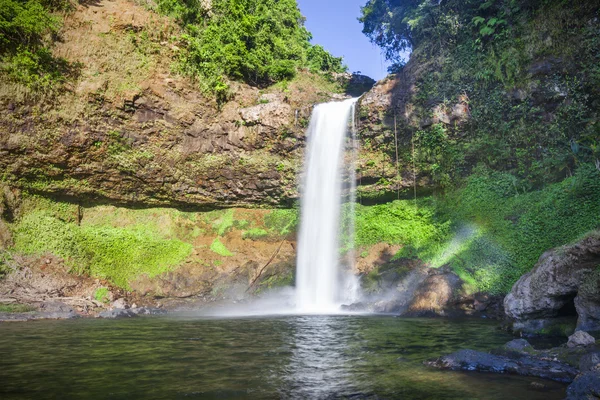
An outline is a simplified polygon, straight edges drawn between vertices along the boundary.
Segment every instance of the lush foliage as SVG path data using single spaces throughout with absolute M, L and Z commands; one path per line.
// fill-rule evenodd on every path
M 192 246 L 179 240 L 165 238 L 160 230 L 154 229 L 152 225 L 134 225 L 126 227 L 109 226 L 107 221 L 102 221 L 96 224 L 79 225 L 71 219 L 74 214 L 71 205 L 39 200 L 25 214 L 14 227 L 14 250 L 26 254 L 36 254 L 50 252 L 63 257 L 75 272 L 88 274 L 105 279 L 122 288 L 129 288 L 129 282 L 141 275 L 156 276 L 180 264 L 191 254 Z
M 48 46 L 54 39 L 61 25 L 61 20 L 52 12 L 61 9 L 67 9 L 70 5 L 69 1 L 21 0 L 1 0 L 0 5 L 0 71 L 6 79 L 21 84 L 34 91 L 41 92 L 58 89 L 68 76 L 76 73 L 78 66 L 71 64 L 64 60 L 53 56 Z
M 247 239 L 256 240 L 267 237 L 269 233 L 266 230 L 258 228 L 254 228 L 243 232 L 242 237 L 243 239 Z
M 331 71 L 340 72 L 345 70 L 341 58 L 333 57 L 320 46 L 313 46 L 309 43 L 310 33 L 303 27 L 303 19 L 295 0 L 215 0 L 211 2 L 175 0 L 158 0 L 158 10 L 173 16 L 185 27 L 185 34 L 181 37 L 186 46 L 186 51 L 182 53 L 180 66 L 183 72 L 197 78 L 202 88 L 216 94 L 219 100 L 225 101 L 229 94 L 228 79 L 242 80 L 254 85 L 262 86 L 294 77 L 298 68 L 308 68 L 313 71 L 326 72 Z
M 414 201 L 400 200 L 385 204 L 372 206 L 365 206 L 357 205 L 355 217 L 356 233 L 355 246 L 364 246 L 384 242 L 392 244 L 400 244 L 412 247 L 422 247 L 427 243 L 441 241 L 448 233 L 448 224 L 437 220 L 432 207 L 431 199 L 425 200 L 418 206 Z M 343 242 L 348 241 L 344 235 Z
M 448 195 L 440 205 L 446 217 L 461 224 L 468 223 L 473 228 L 456 243 L 456 249 L 444 256 L 444 262 L 449 262 L 479 290 L 505 293 L 517 279 L 532 268 L 541 254 L 547 250 L 574 241 L 587 232 L 600 228 L 600 173 L 590 164 L 581 166 L 573 176 L 559 183 L 549 185 L 542 190 L 527 192 L 520 191 L 518 179 L 509 174 L 496 172 L 483 168 L 470 177 L 465 188 Z
M 400 150 L 402 161 L 410 165 L 414 160 L 418 171 L 431 177 L 440 187 L 447 187 L 469 174 L 475 165 L 482 163 L 493 169 L 507 171 L 519 178 L 526 189 L 539 188 L 568 176 L 580 165 L 587 163 L 600 163 L 600 125 L 597 121 L 600 101 L 600 21 L 596 16 L 600 1 L 582 2 L 567 2 L 556 0 L 449 1 L 439 2 L 426 1 L 370 0 L 363 9 L 364 32 L 376 43 L 384 48 L 392 61 L 399 61 L 403 50 L 411 49 L 413 65 L 420 65 L 419 72 L 414 74 L 416 91 L 411 101 L 412 114 L 419 120 L 419 125 L 399 126 L 405 138 Z M 432 125 L 429 121 L 435 122 L 434 113 L 451 115 L 457 103 L 468 112 L 468 122 L 458 125 L 446 122 Z M 394 158 L 393 139 L 381 145 Z M 411 137 L 415 144 L 415 161 L 411 150 Z
M 402 200 L 370 207 L 356 206 L 356 246 L 361 249 L 380 242 L 404 245 L 396 257 L 419 258 L 434 268 L 449 265 L 470 285 L 471 290 L 502 294 L 509 290 L 517 279 L 532 268 L 541 254 L 549 249 L 572 242 L 588 232 L 600 228 L 600 172 L 591 164 L 581 166 L 573 176 L 559 183 L 549 185 L 542 190 L 524 191 L 522 184 L 516 176 L 480 167 L 468 179 L 464 187 L 451 190 L 444 196 L 414 200 Z M 348 239 L 344 236 L 344 244 L 348 245 Z

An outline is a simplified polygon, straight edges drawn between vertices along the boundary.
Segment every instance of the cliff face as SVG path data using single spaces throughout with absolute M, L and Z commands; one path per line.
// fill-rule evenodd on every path
M 221 106 L 200 92 L 197 84 L 170 71 L 180 49 L 170 38 L 178 29 L 172 21 L 124 0 L 101 3 L 99 7 L 80 5 L 66 19 L 54 52 L 79 68 L 78 77 L 67 92 L 36 102 L 28 101 L 13 93 L 2 98 L 4 106 L 0 114 L 0 167 L 4 173 L 2 178 L 12 186 L 43 194 L 65 196 L 82 201 L 92 200 L 121 204 L 161 205 L 218 208 L 237 206 L 285 206 L 297 199 L 297 177 L 300 171 L 305 131 L 314 104 L 343 96 L 339 91 L 369 84 L 368 80 L 342 75 L 330 82 L 323 76 L 302 72 L 293 82 L 261 90 L 244 84 L 233 83 L 233 99 Z
M 398 153 L 400 181 L 389 181 L 388 190 L 410 186 L 415 169 L 419 186 L 432 185 L 437 188 L 450 188 L 479 164 L 513 174 L 522 182 L 524 191 L 567 177 L 581 163 L 598 163 L 600 159 L 597 122 L 600 99 L 597 62 L 600 52 L 597 40 L 600 29 L 597 2 L 569 4 L 551 1 L 540 4 L 509 7 L 508 2 L 497 2 L 498 10 L 450 1 L 432 7 L 431 13 L 441 20 L 453 20 L 462 29 L 455 31 L 440 23 L 436 32 L 423 35 L 413 49 L 410 60 L 399 72 L 380 82 L 360 100 L 360 133 L 367 149 L 376 148 L 386 153 L 392 162 Z M 503 22 L 489 33 L 473 22 L 486 19 Z

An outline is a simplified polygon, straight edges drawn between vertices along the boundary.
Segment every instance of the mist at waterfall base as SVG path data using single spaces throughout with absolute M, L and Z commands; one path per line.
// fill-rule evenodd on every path
M 306 135 L 307 144 L 300 190 L 301 221 L 298 236 L 298 253 L 294 288 L 289 287 L 274 289 L 248 301 L 242 287 L 230 288 L 229 297 L 238 300 L 233 304 L 216 304 L 202 311 L 202 315 L 221 316 L 263 315 L 278 314 L 341 314 L 341 306 L 358 301 L 360 296 L 358 277 L 354 276 L 353 253 L 341 260 L 339 248 L 340 224 L 343 185 L 342 178 L 346 173 L 350 178 L 349 201 L 354 202 L 355 180 L 356 139 L 354 125 L 354 115 L 357 98 L 343 101 L 320 104 L 314 108 Z M 347 236 L 354 237 L 354 222 L 349 222 Z M 349 158 L 348 166 L 343 162 Z M 344 157 L 349 152 L 352 156 Z

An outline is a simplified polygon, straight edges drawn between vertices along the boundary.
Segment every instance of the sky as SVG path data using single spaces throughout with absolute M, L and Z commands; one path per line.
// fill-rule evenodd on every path
M 348 67 L 350 72 L 361 71 L 362 74 L 367 75 L 376 80 L 380 80 L 387 75 L 387 68 L 388 64 L 378 47 L 370 43 L 369 39 L 362 33 L 362 25 L 357 19 L 360 15 L 360 7 L 366 4 L 368 0 L 297 0 L 302 13 L 306 18 L 305 26 L 313 35 L 312 43 L 321 45 L 336 57 L 343 56 L 344 62 Z

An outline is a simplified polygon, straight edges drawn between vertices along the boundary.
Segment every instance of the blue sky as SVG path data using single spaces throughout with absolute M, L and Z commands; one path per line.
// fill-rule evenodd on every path
M 343 56 L 345 64 L 349 67 L 350 72 L 360 71 L 376 80 L 381 79 L 387 75 L 387 64 L 378 47 L 370 43 L 369 39 L 362 33 L 362 25 L 357 19 L 360 15 L 360 7 L 366 4 L 368 0 L 297 0 L 302 13 L 306 18 L 305 26 L 313 35 L 312 43 L 321 45 L 335 56 Z

